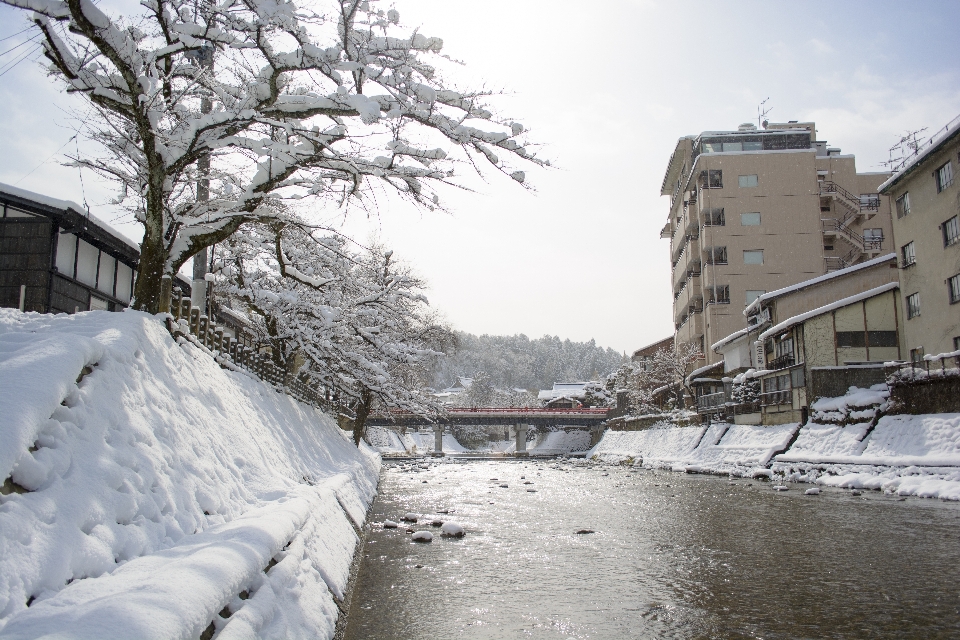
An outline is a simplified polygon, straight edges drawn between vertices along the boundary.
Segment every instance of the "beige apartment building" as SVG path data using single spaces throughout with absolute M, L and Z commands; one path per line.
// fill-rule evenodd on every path
M 710 131 L 680 138 L 666 168 L 661 194 L 670 196 L 670 215 L 660 237 L 670 238 L 671 280 L 674 297 L 673 314 L 676 342 L 698 344 L 710 365 L 720 361 L 720 356 L 708 347 L 746 326 L 743 308 L 762 294 L 857 264 L 891 251 L 892 226 L 889 199 L 878 195 L 878 188 L 890 173 L 857 173 L 855 158 L 816 139 L 815 123 L 788 122 L 760 129 L 748 123 L 733 131 Z
M 923 145 L 879 189 L 895 203 L 894 231 L 900 260 L 900 283 L 903 300 L 904 338 L 912 360 L 919 360 L 925 355 L 935 355 L 960 350 L 960 216 L 960 185 L 955 177 L 960 168 L 960 115 Z

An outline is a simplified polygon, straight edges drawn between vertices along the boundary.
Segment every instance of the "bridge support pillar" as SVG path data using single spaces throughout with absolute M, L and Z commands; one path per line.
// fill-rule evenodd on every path
M 442 425 L 437 425 L 433 425 L 435 441 L 435 445 L 434 450 L 432 455 L 437 456 L 444 456 L 443 448 L 443 444 L 442 440 L 444 428 Z
M 524 457 L 530 455 L 526 450 L 526 436 L 528 429 L 528 425 L 518 423 L 515 427 L 515 434 L 516 440 L 515 455 L 518 457 Z

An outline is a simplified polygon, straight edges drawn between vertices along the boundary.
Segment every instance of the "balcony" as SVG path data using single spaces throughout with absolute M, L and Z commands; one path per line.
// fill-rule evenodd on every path
M 793 389 L 783 389 L 785 390 L 780 390 L 765 392 L 760 394 L 760 404 L 765 407 L 768 406 L 792 405 L 793 399 Z
M 796 364 L 794 354 L 786 354 L 774 359 L 767 364 L 768 370 L 778 370 L 794 366 Z

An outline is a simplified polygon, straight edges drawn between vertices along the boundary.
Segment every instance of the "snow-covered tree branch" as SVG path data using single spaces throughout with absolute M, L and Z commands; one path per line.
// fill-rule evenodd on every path
M 261 345 L 269 345 L 275 363 L 292 376 L 301 376 L 329 392 L 331 407 L 355 414 L 362 434 L 362 419 L 376 405 L 424 414 L 438 413 L 442 408 L 429 396 L 421 391 L 431 364 L 449 339 L 449 331 L 435 321 L 422 294 L 423 283 L 393 259 L 392 253 L 377 247 L 357 251 L 349 249 L 348 242 L 338 235 L 323 235 L 297 224 L 274 222 L 270 224 L 249 224 L 218 246 L 215 258 L 220 302 L 247 316 Z
M 375 0 L 310 0 L 295 4 L 289 0 L 143 0 L 137 13 L 113 16 L 89 0 L 0 0 L 5 4 L 31 11 L 42 38 L 51 74 L 61 79 L 68 91 L 84 96 L 93 108 L 83 125 L 104 151 L 98 157 L 74 159 L 118 185 L 117 203 L 133 212 L 146 228 L 134 301 L 137 309 L 157 310 L 161 275 L 174 273 L 197 252 L 234 234 L 244 223 L 285 221 L 303 198 L 313 199 L 309 206 L 341 206 L 349 200 L 364 206 L 373 183 L 420 206 L 439 207 L 438 185 L 455 183 L 456 164 L 477 167 L 477 160 L 522 184 L 526 174 L 513 162 L 544 164 L 531 149 L 521 124 L 495 117 L 484 102 L 488 92 L 457 91 L 443 79 L 436 65 L 444 62 L 441 39 L 402 31 L 396 9 L 378 10 Z

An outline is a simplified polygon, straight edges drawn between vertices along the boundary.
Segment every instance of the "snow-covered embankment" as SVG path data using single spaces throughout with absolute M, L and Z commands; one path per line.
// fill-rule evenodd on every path
M 905 495 L 960 500 L 960 414 L 900 415 L 882 415 L 889 394 L 883 384 L 869 389 L 852 389 L 845 397 L 821 399 L 813 405 L 812 420 L 802 427 L 796 424 L 769 426 L 728 425 L 654 428 L 640 431 L 607 431 L 599 444 L 587 456 L 605 462 L 629 463 L 681 471 L 754 476 L 775 476 L 782 480 L 817 483 L 826 486 L 879 489 Z
M 368 448 L 357 450 L 331 419 L 241 372 L 223 370 L 189 343 L 177 346 L 156 317 L 134 312 L 48 316 L 0 309 L 0 474 L 5 482 L 0 504 L 0 638 L 26 638 L 52 634 L 66 638 L 195 638 L 215 630 L 219 637 L 332 637 L 365 511 L 375 495 L 380 458 Z

